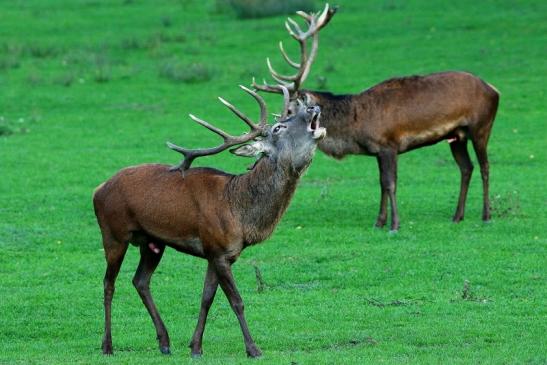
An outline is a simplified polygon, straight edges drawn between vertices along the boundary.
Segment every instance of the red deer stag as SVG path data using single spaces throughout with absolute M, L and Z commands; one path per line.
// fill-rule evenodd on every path
M 466 197 L 473 168 L 467 149 L 467 140 L 471 139 L 480 167 L 483 186 L 483 210 L 482 217 L 484 221 L 490 220 L 489 187 L 489 166 L 487 154 L 487 144 L 498 106 L 499 94 L 495 88 L 477 77 L 465 72 L 443 72 L 420 76 L 412 76 L 389 79 L 358 94 L 352 95 L 334 95 L 329 92 L 302 90 L 301 86 L 309 73 L 311 65 L 315 58 L 318 44 L 317 34 L 314 35 L 312 49 L 308 55 L 306 48 L 306 41 L 315 26 L 316 18 L 302 12 L 298 12 L 310 26 L 310 31 L 302 32 L 297 23 L 290 19 L 285 24 L 289 34 L 300 43 L 300 62 L 295 62 L 286 54 L 280 42 L 280 52 L 289 65 L 299 70 L 293 75 L 283 75 L 275 71 L 267 58 L 267 64 L 272 77 L 289 90 L 291 97 L 291 111 L 296 107 L 298 100 L 308 105 L 319 105 L 322 111 L 322 125 L 328 130 L 328 136 L 318 143 L 319 150 L 339 160 L 349 154 L 360 154 L 376 156 L 380 173 L 381 197 L 379 214 L 375 225 L 382 228 L 387 220 L 387 202 L 389 197 L 391 208 L 391 230 L 396 231 L 400 227 L 396 201 L 397 155 L 418 148 L 445 140 L 449 142 L 452 154 L 461 172 L 461 181 L 459 198 L 453 222 L 463 221 Z M 257 84 L 254 79 L 252 85 L 256 90 L 281 93 L 280 85 Z M 320 19 L 329 11 L 327 5 Z
M 213 149 L 187 149 L 168 143 L 170 148 L 185 155 L 183 162 L 175 168 L 160 164 L 146 164 L 123 169 L 96 189 L 93 198 L 95 213 L 101 230 L 107 266 L 104 281 L 105 330 L 102 349 L 105 354 L 112 354 L 111 319 L 111 306 L 115 282 L 129 243 L 140 247 L 140 261 L 133 279 L 133 283 L 152 319 L 157 333 L 160 351 L 165 354 L 171 353 L 168 333 L 155 305 L 149 287 L 151 277 L 160 261 L 166 247 L 208 260 L 199 318 L 190 345 L 192 356 L 202 355 L 202 339 L 208 311 L 213 301 L 218 285 L 222 288 L 240 324 L 248 357 L 256 357 L 261 355 L 250 334 L 244 315 L 244 307 L 230 268 L 244 248 L 262 241 L 269 237 L 289 204 L 300 177 L 310 164 L 318 141 L 325 136 L 325 129 L 319 126 L 320 108 L 315 106 L 303 109 L 289 118 L 283 113 L 283 122 L 268 126 L 266 105 L 263 99 L 253 91 L 241 86 L 241 88 L 254 97 L 260 106 L 260 122 L 256 124 L 224 99 L 218 98 L 251 128 L 250 132 L 238 137 L 232 136 L 202 120 L 190 115 L 192 119 L 223 138 L 224 143 Z M 260 156 L 251 171 L 241 175 L 234 175 L 211 168 L 189 168 L 192 160 L 199 157 L 218 153 L 232 146 L 239 146 L 230 151 L 239 156 Z M 285 91 L 285 111 L 288 111 L 289 95 Z M 156 254 L 149 247 L 150 242 L 159 250 Z

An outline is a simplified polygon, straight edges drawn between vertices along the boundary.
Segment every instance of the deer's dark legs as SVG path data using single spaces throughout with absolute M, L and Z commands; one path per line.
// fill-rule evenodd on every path
M 202 355 L 202 341 L 204 329 L 209 309 L 214 299 L 218 286 L 218 278 L 213 264 L 209 262 L 207 269 L 203 291 L 200 312 L 197 325 L 192 338 L 190 345 L 192 357 L 197 357 Z
M 247 323 L 244 316 L 244 305 L 241 297 L 237 290 L 231 269 L 231 263 L 226 259 L 217 259 L 215 262 L 215 267 L 219 282 L 222 289 L 227 297 L 232 308 L 238 319 L 243 334 L 247 355 L 250 357 L 257 357 L 261 356 L 261 352 L 252 339 Z
M 382 171 L 381 162 L 379 157 L 377 157 L 377 159 L 379 170 L 379 174 L 381 190 L 380 208 L 377 220 L 375 224 L 375 226 L 380 228 L 384 227 L 385 224 L 387 220 L 387 204 L 388 196 L 387 192 L 384 188 L 382 182 Z
M 103 354 L 110 355 L 113 353 L 111 329 L 111 306 L 115 288 L 115 282 L 125 255 L 128 245 L 127 243 L 121 243 L 109 238 L 103 238 L 103 243 L 105 251 L 105 257 L 107 262 L 107 266 L 104 279 L 104 300 L 105 322 L 105 330 L 102 345 Z
M 460 222 L 464 217 L 464 213 L 466 198 L 473 169 L 473 165 L 470 159 L 467 148 L 467 139 L 457 140 L 449 144 L 453 156 L 460 169 L 461 175 L 461 179 L 460 192 L 456 211 L 453 218 L 453 222 Z
M 476 154 L 477 158 L 480 168 L 483 187 L 483 213 L 482 217 L 483 221 L 489 221 L 491 216 L 490 215 L 489 188 L 489 165 L 486 147 L 487 143 L 487 137 L 485 138 L 478 138 L 473 140 L 473 144 Z
M 170 354 L 170 342 L 168 333 L 156 307 L 151 294 L 149 286 L 151 277 L 160 261 L 164 252 L 165 246 L 156 244 L 155 246 L 158 250 L 157 253 L 150 250 L 150 248 L 146 245 L 141 245 L 140 250 L 141 258 L 137 269 L 133 279 L 133 283 L 151 317 L 157 332 L 157 338 L 159 342 L 160 351 L 164 354 Z
M 398 231 L 400 224 L 397 210 L 396 199 L 397 166 L 397 152 L 393 150 L 381 150 L 377 157 L 380 173 L 380 181 L 382 192 L 380 211 L 377 221 L 376 226 L 382 227 L 385 223 L 387 219 L 387 197 L 389 197 L 391 209 L 391 231 Z

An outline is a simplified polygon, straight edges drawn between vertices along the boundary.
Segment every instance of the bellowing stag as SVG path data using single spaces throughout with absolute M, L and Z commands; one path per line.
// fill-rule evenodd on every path
M 448 140 L 453 157 L 461 171 L 461 180 L 459 198 L 453 221 L 458 222 L 463 220 L 466 197 L 473 168 L 467 149 L 467 141 L 471 140 L 480 166 L 483 188 L 483 208 L 482 219 L 487 222 L 490 218 L 489 187 L 489 166 L 487 152 L 487 145 L 498 106 L 499 94 L 495 88 L 472 74 L 464 72 L 443 72 L 420 76 L 399 77 L 384 81 L 357 94 L 335 95 L 329 92 L 314 91 L 301 89 L 316 55 L 318 44 L 317 24 L 332 12 L 327 5 L 319 17 L 298 12 L 311 28 L 304 33 L 295 21 L 290 19 L 285 23 L 290 35 L 300 43 L 300 63 L 290 59 L 280 42 L 280 50 L 283 58 L 298 71 L 293 75 L 284 75 L 275 71 L 268 58 L 267 64 L 272 77 L 289 90 L 291 99 L 291 111 L 301 102 L 307 105 L 319 105 L 322 111 L 322 123 L 329 135 L 318 144 L 319 149 L 330 156 L 340 159 L 349 154 L 359 154 L 375 156 L 379 165 L 381 190 L 380 209 L 375 225 L 382 228 L 387 220 L 387 203 L 389 198 L 391 209 L 391 230 L 396 231 L 400 226 L 396 203 L 397 155 L 415 149 Z M 281 93 L 279 85 L 259 84 L 253 79 L 252 85 L 256 90 Z M 307 52 L 306 43 L 309 36 L 313 36 L 311 52 Z
M 325 129 L 319 126 L 320 109 L 316 106 L 303 109 L 290 117 L 283 113 L 282 122 L 267 126 L 267 112 L 264 100 L 254 92 L 242 86 L 244 90 L 255 98 L 260 106 L 260 123 L 255 123 L 229 103 L 220 98 L 222 102 L 251 128 L 250 132 L 238 137 L 230 135 L 208 123 L 191 115 L 192 119 L 222 137 L 225 142 L 214 149 L 187 149 L 169 143 L 170 148 L 184 154 L 184 161 L 175 168 L 161 164 L 147 164 L 123 169 L 96 189 L 93 198 L 94 209 L 101 232 L 107 265 L 104 281 L 105 332 L 102 347 L 103 353 L 112 355 L 111 308 L 115 281 L 129 244 L 140 247 L 140 261 L 133 279 L 133 283 L 152 319 L 157 333 L 160 351 L 165 354 L 171 353 L 169 335 L 154 303 L 149 287 L 151 277 L 160 261 L 166 247 L 208 260 L 199 318 L 190 345 L 192 356 L 202 355 L 202 339 L 207 315 L 219 284 L 225 293 L 241 327 L 248 356 L 257 357 L 262 354 L 251 337 L 244 315 L 244 306 L 233 277 L 231 267 L 245 248 L 265 240 L 272 232 L 288 206 L 300 178 L 311 162 L 318 141 L 325 136 Z M 190 168 L 191 162 L 197 157 L 215 154 L 234 146 L 232 153 L 243 156 L 260 156 L 251 171 L 241 175 L 234 175 L 211 168 Z M 289 93 L 285 92 L 285 110 L 288 111 Z

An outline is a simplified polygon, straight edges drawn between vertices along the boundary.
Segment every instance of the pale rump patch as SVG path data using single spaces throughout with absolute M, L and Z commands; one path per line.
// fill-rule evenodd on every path
M 158 254 L 160 253 L 160 249 L 153 243 L 151 241 L 148 245 L 148 246 L 154 253 Z

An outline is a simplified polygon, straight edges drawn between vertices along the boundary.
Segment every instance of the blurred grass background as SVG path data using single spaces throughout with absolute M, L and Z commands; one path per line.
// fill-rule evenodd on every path
M 546 158 L 545 91 L 547 28 L 547 3 L 540 1 L 394 1 L 362 2 L 341 0 L 339 12 L 322 32 L 318 57 L 305 87 L 353 94 L 390 77 L 455 69 L 472 72 L 501 90 L 501 104 L 489 144 L 493 223 L 481 223 L 481 183 L 477 170 L 472 179 L 464 223 L 451 224 L 459 187 L 459 172 L 445 143 L 400 156 L 398 198 L 403 229 L 395 236 L 372 228 L 380 202 L 376 160 L 356 155 L 337 162 L 319 152 L 275 234 L 265 243 L 246 251 L 233 269 L 245 302 L 249 326 L 264 354 L 261 363 L 283 364 L 350 363 L 439 363 L 546 364 Z M 100 353 L 103 323 L 102 292 L 104 260 L 91 202 L 92 189 L 124 166 L 148 162 L 177 163 L 179 156 L 165 148 L 165 140 L 189 147 L 216 145 L 217 138 L 185 117 L 190 112 L 236 134 L 245 129 L 215 98 L 221 95 L 251 116 L 259 115 L 255 102 L 235 86 L 268 76 L 264 58 L 269 55 L 278 69 L 284 72 L 284 62 L 278 54 L 277 42 L 282 39 L 290 54 L 298 51 L 283 27 L 285 15 L 243 19 L 229 2 L 213 1 L 80 0 L 74 1 L 7 0 L 0 5 L 0 363 L 41 364 L 74 363 L 171 363 L 190 360 L 187 345 L 197 320 L 205 262 L 169 250 L 154 277 L 152 291 L 171 335 L 173 356 L 159 356 L 153 326 L 130 281 L 139 255 L 130 249 L 118 280 L 113 307 L 114 358 L 104 358 Z M 224 297 L 220 292 L 213 306 L 204 339 L 204 363 L 247 363 L 239 326 Z M 226 154 L 197 160 L 195 164 L 212 166 L 242 174 L 249 161 Z M 267 288 L 258 294 L 254 265 L 260 268 Z M 281 106 L 280 97 L 265 95 L 272 113 Z

